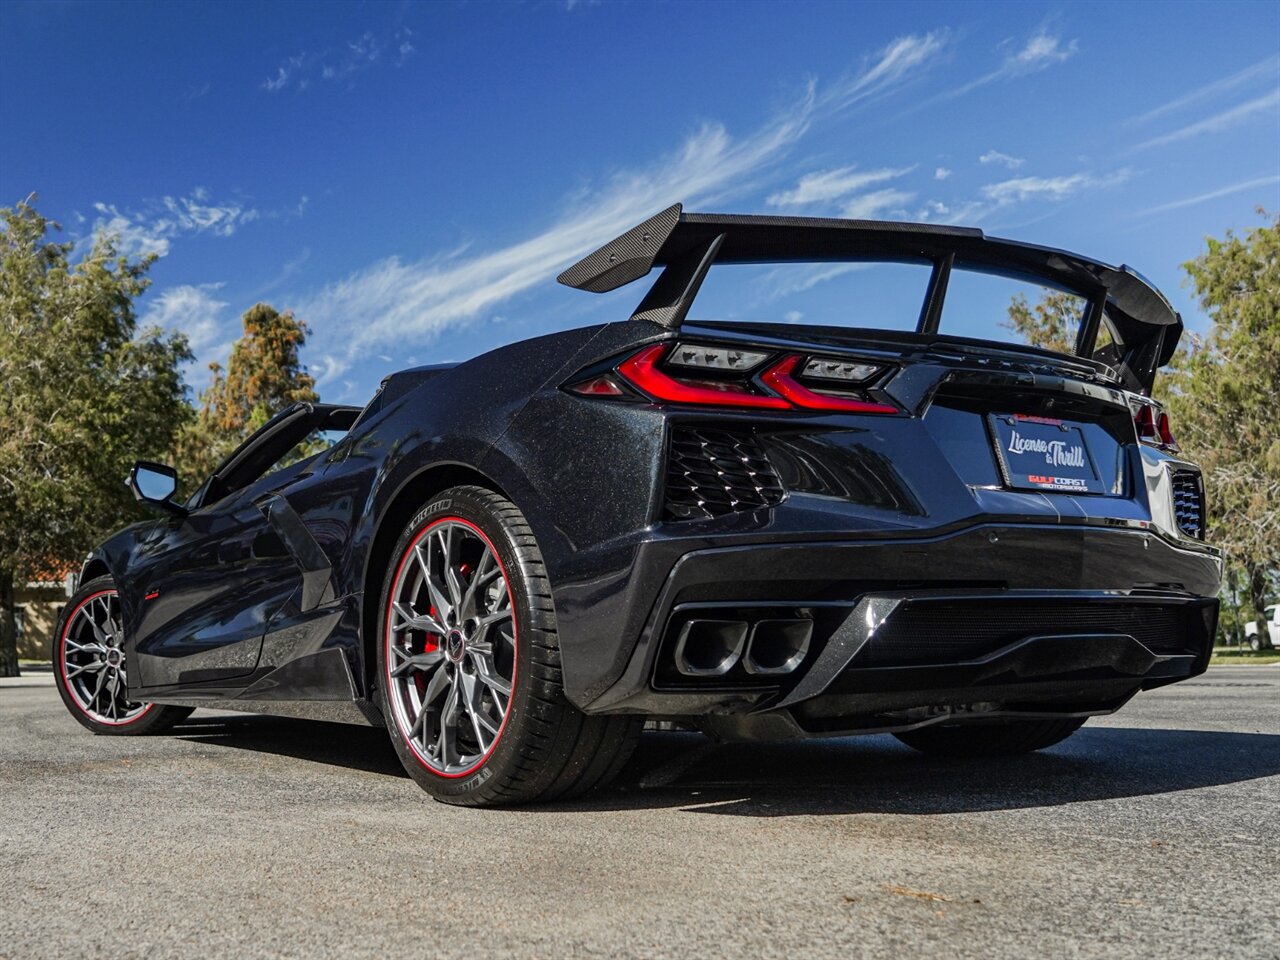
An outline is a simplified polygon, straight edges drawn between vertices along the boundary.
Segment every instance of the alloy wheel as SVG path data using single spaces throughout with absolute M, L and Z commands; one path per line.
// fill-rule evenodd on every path
M 76 705 L 94 722 L 110 725 L 123 725 L 137 720 L 151 708 L 151 704 L 132 702 L 126 698 L 127 672 L 119 598 L 116 590 L 103 590 L 84 599 L 68 618 L 60 641 L 59 664 L 67 689 Z
M 497 745 L 507 720 L 516 673 L 516 631 L 509 580 L 490 539 L 475 525 L 459 518 L 445 518 L 432 522 L 416 536 L 401 558 L 392 586 L 386 622 L 386 663 L 389 704 L 402 736 L 418 760 L 434 773 L 450 778 L 466 776 L 482 764 Z

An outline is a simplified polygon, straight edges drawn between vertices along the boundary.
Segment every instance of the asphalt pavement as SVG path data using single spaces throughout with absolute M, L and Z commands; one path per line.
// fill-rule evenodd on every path
M 621 784 L 574 804 L 499 811 L 459 810 L 430 801 L 403 773 L 383 731 L 202 710 L 165 736 L 95 738 L 68 717 L 52 685 L 0 685 L 0 958 L 413 957 L 1280 957 L 1280 667 L 1214 667 L 1200 679 L 1141 695 L 1115 717 L 1095 720 L 1058 748 L 1022 758 L 965 763 L 924 758 L 885 736 L 764 745 L 715 745 L 693 734 L 648 733 Z

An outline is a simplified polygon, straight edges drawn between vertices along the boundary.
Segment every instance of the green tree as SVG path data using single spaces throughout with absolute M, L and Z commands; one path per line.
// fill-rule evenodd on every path
M 309 332 L 307 326 L 289 311 L 281 312 L 261 302 L 243 313 L 243 334 L 234 345 L 225 371 L 217 362 L 210 365 L 212 380 L 200 396 L 200 405 L 194 422 L 188 429 L 181 442 L 181 470 L 193 483 L 202 480 L 248 435 L 280 411 L 297 402 L 317 402 L 315 383 L 298 356 Z
M 1271 218 L 1242 237 L 1229 230 L 1224 239 L 1207 238 L 1205 252 L 1183 266 L 1213 324 L 1206 337 L 1194 339 L 1190 348 L 1168 371 L 1163 392 L 1181 448 L 1205 470 L 1208 492 L 1209 536 L 1243 568 L 1253 616 L 1258 617 L 1266 603 L 1270 577 L 1280 564 L 1280 370 L 1280 218 Z
M 1156 382 L 1156 394 L 1167 406 L 1183 454 L 1204 468 L 1208 496 L 1208 539 L 1225 550 L 1231 562 L 1244 571 L 1252 618 L 1260 616 L 1280 566 L 1280 418 L 1276 401 L 1280 394 L 1280 219 L 1273 219 L 1241 238 L 1229 231 L 1223 240 L 1207 238 L 1207 251 L 1183 266 L 1213 324 L 1206 337 L 1190 337 L 1190 348 L 1180 348 Z M 1032 307 L 1021 295 L 1010 301 L 1006 326 L 1032 345 L 1070 352 L 1080 312 L 1079 298 L 1052 292 Z
M 73 245 L 47 239 L 59 226 L 38 214 L 32 197 L 13 208 L 0 209 L 0 676 L 17 674 L 14 587 L 35 569 L 79 560 L 94 541 L 140 514 L 123 481 L 134 458 L 164 459 L 172 452 L 176 433 L 191 415 L 179 366 L 191 359 L 184 337 L 154 329 L 138 331 L 133 302 L 151 282 L 145 277 L 154 257 L 134 259 L 119 255 L 112 237 L 98 236 L 86 256 L 72 264 Z
M 1007 309 L 1008 319 L 1001 326 L 1016 333 L 1029 345 L 1062 353 L 1073 354 L 1084 305 L 1083 299 L 1076 295 L 1064 292 L 1047 292 L 1035 305 L 1029 304 L 1025 295 L 1020 293 L 1013 297 Z

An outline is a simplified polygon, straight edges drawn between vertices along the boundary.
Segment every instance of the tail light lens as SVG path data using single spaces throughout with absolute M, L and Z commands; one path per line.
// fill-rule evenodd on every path
M 716 345 L 659 343 L 648 345 L 603 374 L 599 368 L 585 378 L 566 386 L 571 392 L 593 397 L 648 398 L 652 400 L 702 406 L 876 414 L 901 414 L 897 406 L 870 400 L 856 393 L 885 370 L 879 364 L 802 355 L 797 353 L 773 354 L 763 351 Z
M 1134 417 L 1137 434 L 1140 440 L 1156 440 L 1158 435 L 1155 424 L 1154 407 L 1144 403 L 1138 407 Z
M 1176 452 L 1180 449 L 1171 431 L 1170 420 L 1167 413 L 1146 402 L 1142 402 L 1137 408 L 1134 419 L 1139 440 Z
M 657 365 L 668 348 L 664 343 L 645 348 L 619 365 L 618 372 L 623 378 L 646 394 L 658 400 L 699 405 L 749 407 L 771 409 L 787 409 L 791 406 L 782 398 L 752 392 L 747 384 L 729 380 L 706 380 L 676 379 L 665 372 Z
M 764 372 L 761 378 L 765 384 L 794 405 L 803 409 L 840 411 L 875 414 L 893 414 L 898 412 L 897 407 L 850 397 L 819 393 L 806 387 L 793 377 L 793 372 L 800 362 L 801 357 L 793 355 L 787 357 Z

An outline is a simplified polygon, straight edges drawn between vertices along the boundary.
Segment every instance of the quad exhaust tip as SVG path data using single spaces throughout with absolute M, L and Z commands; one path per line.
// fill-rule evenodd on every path
M 747 672 L 756 675 L 780 675 L 792 673 L 804 659 L 808 651 L 812 634 L 813 622 L 807 619 L 772 619 L 759 621 L 753 625 L 742 663 Z
M 693 677 L 706 677 L 723 676 L 737 664 L 744 650 L 748 633 L 748 624 L 744 621 L 698 619 L 687 621 L 681 629 L 674 653 L 677 670 L 683 675 Z
M 762 619 L 753 623 L 741 620 L 696 619 L 685 622 L 680 631 L 674 651 L 675 666 L 680 674 L 690 677 L 723 677 L 740 663 L 747 673 L 756 676 L 773 676 L 789 674 L 796 670 L 803 661 L 809 649 L 813 627 L 812 619 Z

